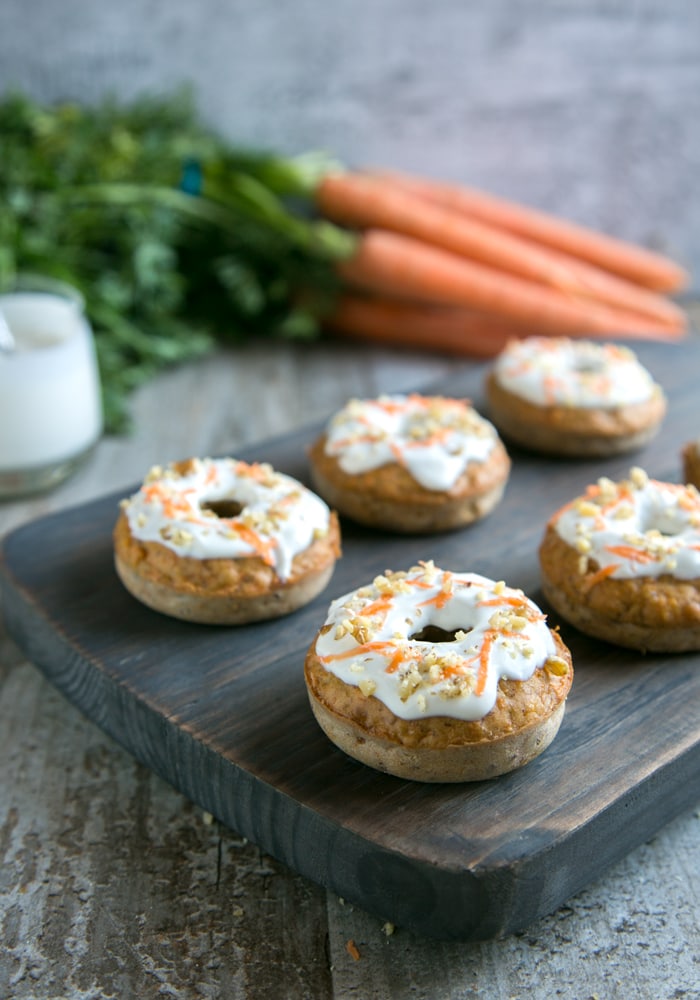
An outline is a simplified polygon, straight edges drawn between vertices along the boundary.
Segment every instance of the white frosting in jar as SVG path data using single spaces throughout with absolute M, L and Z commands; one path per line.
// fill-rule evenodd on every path
M 599 564 L 600 578 L 629 579 L 667 575 L 680 580 L 700 579 L 700 495 L 694 487 L 651 480 L 642 469 L 632 468 L 629 479 L 616 484 L 605 477 L 587 488 L 587 492 L 567 505 L 554 515 L 551 522 L 562 539 L 580 553 L 582 573 L 586 571 L 590 559 Z
M 487 460 L 497 440 L 497 431 L 465 401 L 440 397 L 414 395 L 383 395 L 374 400 L 352 400 L 332 418 L 326 430 L 325 452 L 336 459 L 344 472 L 353 476 L 392 463 L 400 463 L 420 485 L 429 490 L 446 491 L 453 487 L 470 462 L 483 462 Z
M 232 559 L 257 556 L 273 568 L 282 581 L 290 575 L 293 558 L 328 531 L 330 510 L 322 500 L 296 480 L 275 470 L 267 464 L 249 464 L 232 458 L 216 459 L 192 459 L 182 475 L 173 465 L 153 468 L 137 493 L 122 503 L 133 536 L 142 541 L 160 543 L 183 557 L 199 559 Z M 220 516 L 209 505 L 220 505 Z M 233 505 L 229 517 L 226 502 Z
M 520 591 L 473 573 L 451 573 L 426 562 L 403 573 L 385 573 L 371 584 L 335 600 L 330 606 L 327 621 L 314 646 L 322 665 L 347 684 L 379 699 L 398 717 L 409 720 L 427 716 L 443 716 L 464 720 L 480 720 L 495 706 L 499 679 L 506 678 L 525 681 L 548 660 L 563 673 L 567 668 L 557 657 L 554 639 L 539 608 Z M 433 641 L 415 636 L 429 626 L 444 630 L 446 641 Z
M 660 390 L 647 370 L 643 367 L 629 347 L 563 338 L 533 337 L 511 341 L 495 362 L 493 371 L 499 384 L 507 391 L 537 405 L 554 405 L 585 408 L 609 408 L 647 402 Z

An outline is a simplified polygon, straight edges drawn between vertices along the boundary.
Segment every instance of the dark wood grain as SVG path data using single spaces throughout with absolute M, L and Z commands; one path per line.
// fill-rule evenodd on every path
M 471 570 L 506 580 L 542 603 L 536 551 L 547 516 L 601 474 L 617 478 L 639 463 L 654 477 L 679 480 L 681 444 L 697 433 L 700 348 L 694 343 L 677 347 L 642 345 L 637 350 L 670 396 L 669 414 L 660 435 L 640 454 L 595 463 L 546 460 L 513 448 L 514 469 L 503 502 L 488 519 L 463 531 L 439 537 L 394 538 L 344 523 L 344 556 L 325 595 L 287 619 L 232 630 L 179 623 L 149 611 L 125 593 L 112 569 L 111 533 L 119 499 L 133 488 L 31 523 L 5 537 L 0 566 L 4 612 L 9 633 L 69 699 L 146 764 L 218 818 L 297 871 L 392 922 L 436 938 L 486 939 L 519 929 L 554 908 L 697 798 L 700 790 L 700 655 L 643 657 L 584 637 L 562 623 L 562 633 L 573 651 L 576 677 L 561 731 L 548 751 L 524 769 L 490 782 L 459 786 L 423 786 L 378 774 L 344 757 L 322 735 L 308 707 L 301 669 L 305 651 L 323 620 L 328 601 L 388 568 L 401 569 L 428 557 L 449 568 Z M 318 428 L 310 428 L 240 456 L 270 461 L 278 468 L 306 481 L 306 448 Z M 440 384 L 441 392 L 470 397 L 483 410 L 483 367 Z

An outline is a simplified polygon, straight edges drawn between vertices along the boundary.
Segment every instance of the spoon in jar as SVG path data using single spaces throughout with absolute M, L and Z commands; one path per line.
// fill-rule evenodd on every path
M 8 323 L 1 309 L 0 311 L 0 352 L 5 353 L 10 353 L 14 351 L 16 346 L 14 337 L 11 331 Z

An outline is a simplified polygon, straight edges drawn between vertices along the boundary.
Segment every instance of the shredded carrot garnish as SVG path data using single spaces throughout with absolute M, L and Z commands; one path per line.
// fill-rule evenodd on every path
M 578 503 L 578 498 L 575 498 L 562 506 L 552 514 L 548 522 L 549 525 L 554 525 L 559 518 Z
M 543 379 L 543 388 L 545 393 L 546 401 L 552 404 L 556 396 L 556 391 L 560 384 L 560 380 L 558 377 L 551 375 L 545 375 Z
M 269 510 L 282 510 L 298 501 L 301 495 L 297 491 L 293 491 L 284 495 L 275 501 Z
M 472 661 L 463 661 L 458 664 L 442 667 L 442 674 L 445 679 L 449 679 L 462 674 Z
M 260 463 L 247 463 L 240 460 L 236 466 L 236 474 L 252 479 L 254 482 L 263 483 L 269 478 L 270 472 L 269 468 Z
M 444 427 L 438 429 L 430 435 L 426 437 L 412 440 L 407 443 L 406 447 L 424 447 L 443 443 L 445 439 L 453 428 Z
M 477 606 L 496 606 L 504 604 L 516 607 L 528 607 L 526 602 L 522 597 L 508 596 L 479 601 Z
M 348 953 L 353 959 L 355 961 L 359 961 L 361 956 L 359 951 L 353 939 L 349 939 L 346 944 L 346 949 Z
M 395 459 L 398 464 L 403 464 L 404 460 L 403 454 L 400 448 L 396 442 L 390 442 L 390 449 Z
M 434 605 L 439 609 L 443 608 L 452 596 L 451 592 L 442 591 L 433 597 L 419 603 L 418 607 L 422 607 L 430 605 Z
M 366 616 L 369 617 L 387 612 L 392 605 L 393 597 L 389 595 L 379 598 L 363 608 L 361 612 L 362 616 Z
M 603 567 L 586 579 L 586 589 L 589 589 L 608 577 L 619 567 L 619 564 L 610 564 L 609 566 Z
M 433 604 L 439 609 L 444 607 L 447 602 L 453 597 L 452 584 L 452 573 L 445 571 L 443 579 L 443 586 L 440 592 L 433 597 L 419 603 L 419 607 Z
M 164 492 L 161 483 L 153 483 L 146 486 L 142 487 L 142 491 L 147 502 L 153 502 L 156 500 L 162 499 Z
M 606 344 L 604 347 L 604 353 L 612 360 L 621 359 L 625 360 L 626 354 L 625 349 L 614 344 Z
M 410 654 L 410 650 L 406 649 L 397 648 L 386 669 L 387 674 L 396 672 L 403 662 L 407 659 Z
M 533 362 L 527 359 L 522 359 L 516 364 L 511 364 L 507 369 L 507 373 L 510 377 L 515 378 L 527 373 L 533 368 Z
M 354 444 L 375 443 L 383 439 L 376 434 L 367 433 L 359 435 L 346 437 L 333 442 L 333 447 L 340 449 L 346 448 Z
M 600 514 L 606 514 L 616 506 L 623 500 L 631 500 L 631 495 L 629 490 L 626 486 L 619 485 L 616 497 L 607 503 L 601 506 Z
M 700 503 L 698 497 L 694 496 L 686 489 L 681 488 L 679 491 L 678 500 L 678 504 L 680 508 L 686 511 L 691 511 L 698 510 Z
M 596 391 L 603 396 L 608 395 L 612 389 L 612 381 L 609 376 L 601 375 L 597 380 Z
M 489 630 L 485 633 L 479 656 L 479 665 L 474 693 L 478 696 L 482 694 L 484 690 L 488 673 L 489 658 L 492 644 L 496 634 L 493 630 Z
M 174 496 L 168 493 L 161 483 L 153 483 L 143 488 L 143 492 L 147 503 L 151 503 L 160 502 L 165 516 L 170 519 L 175 519 L 178 513 L 181 514 L 190 512 L 190 508 L 183 496 Z
M 402 401 L 396 401 L 389 399 L 381 399 L 381 398 L 375 401 L 376 406 L 389 414 L 395 414 L 404 412 L 407 408 L 405 403 Z M 413 396 L 408 398 L 410 402 L 416 401 Z
M 394 673 L 411 654 L 410 648 L 401 648 L 390 642 L 384 641 L 369 641 L 345 651 L 321 657 L 321 661 L 325 663 L 337 660 L 353 658 L 369 653 L 375 653 L 390 657 L 386 670 L 387 673 Z
M 624 545 L 607 545 L 606 550 L 613 554 L 633 562 L 645 563 L 651 561 L 657 561 L 658 557 L 646 551 L 637 549 L 632 546 Z
M 254 530 L 239 522 L 234 522 L 232 526 L 242 539 L 251 546 L 254 550 L 267 565 L 274 565 L 274 557 L 272 551 L 275 547 L 277 543 L 275 539 L 271 539 L 267 542 L 259 536 Z
M 377 653 L 381 655 L 387 655 L 395 653 L 396 649 L 395 645 L 389 642 L 384 641 L 371 641 L 366 643 L 360 644 L 350 649 L 338 653 L 330 654 L 321 658 L 322 662 L 326 662 L 360 656 L 366 653 Z

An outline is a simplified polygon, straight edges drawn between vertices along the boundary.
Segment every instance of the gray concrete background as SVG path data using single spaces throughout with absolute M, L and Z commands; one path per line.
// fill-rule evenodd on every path
M 398 166 L 464 180 L 675 254 L 696 276 L 700 274 L 700 223 L 697 193 L 700 159 L 700 0 L 327 0 L 0 0 L 0 93 L 17 86 L 44 100 L 68 98 L 90 101 L 107 92 L 127 96 L 192 83 L 203 114 L 236 141 L 291 152 L 323 147 L 349 163 Z M 553 914 L 507 940 L 466 946 L 422 941 L 400 929 L 387 939 L 378 921 L 300 878 L 203 815 L 78 714 L 0 631 L 0 997 L 15 1000 L 142 998 L 269 1000 L 284 982 L 287 1000 L 409 1000 L 517 1000 L 700 1000 L 698 924 L 700 810 L 691 808 Z M 136 482 L 150 465 L 172 455 L 221 453 L 326 416 L 341 397 L 417 386 L 447 372 L 447 361 L 375 349 L 281 343 L 275 351 L 258 343 L 172 371 L 137 394 L 134 437 L 103 440 L 91 464 L 53 495 L 0 510 L 0 533 L 26 520 Z M 351 939 L 361 952 L 356 962 L 346 950 Z
M 700 270 L 700 216 L 696 191 L 700 154 L 700 4 L 695 0 L 391 0 L 160 0 L 22 0 L 1 0 L 0 5 L 0 91 L 17 86 L 46 101 L 65 97 L 90 101 L 105 93 L 130 96 L 191 83 L 204 116 L 237 142 L 291 152 L 322 148 L 351 163 L 398 166 L 469 182 L 669 252 L 694 271 Z

